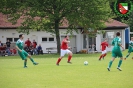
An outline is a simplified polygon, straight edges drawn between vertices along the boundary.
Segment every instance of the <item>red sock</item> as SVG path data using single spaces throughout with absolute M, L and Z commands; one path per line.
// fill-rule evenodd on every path
M 106 52 L 103 56 L 104 58 L 106 56 Z
M 102 54 L 99 59 L 100 61 L 103 56 Z
M 72 56 L 69 55 L 68 58 L 68 62 L 70 62 L 70 61 L 72 57 Z
M 60 64 L 59 63 L 61 60 L 59 57 L 56 64 Z

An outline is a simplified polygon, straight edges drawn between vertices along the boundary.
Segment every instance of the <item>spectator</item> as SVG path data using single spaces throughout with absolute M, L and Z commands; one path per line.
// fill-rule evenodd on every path
M 2 44 L 0 40 L 0 46 L 3 46 L 3 42 Z
M 1 52 L 2 56 L 5 56 L 6 54 L 6 45 L 3 45 L 1 48 Z
M 9 46 L 8 48 L 6 44 L 5 46 L 6 48 L 6 52 L 8 55 L 9 57 L 11 54 L 11 52 Z
M 29 46 L 30 48 L 31 42 L 28 37 L 28 40 L 26 40 L 25 45 L 26 43 L 28 48 Z
M 33 41 L 33 48 L 35 49 L 37 45 L 37 43 L 34 39 Z
M 29 53 L 30 52 L 30 48 L 26 45 L 28 44 L 25 44 L 24 49 L 25 51 Z
M 10 45 L 11 43 L 8 39 L 6 43 L 7 48 L 11 49 L 10 48 Z
M 41 54 L 43 54 L 43 51 L 41 45 L 39 44 L 38 48 L 37 46 L 38 55 Z
M 29 48 L 30 50 L 30 54 L 33 55 L 33 51 L 34 49 L 32 43 L 31 43 Z
M 36 54 L 37 56 L 38 53 L 36 48 L 37 44 L 37 43 L 34 39 L 33 42 L 33 54 Z

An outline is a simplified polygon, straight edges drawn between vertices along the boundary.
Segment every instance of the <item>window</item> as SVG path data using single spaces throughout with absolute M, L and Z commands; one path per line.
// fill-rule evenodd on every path
M 96 43 L 96 38 L 94 37 L 88 37 L 88 45 L 90 49 L 94 43 L 95 45 Z M 83 48 L 86 48 L 87 44 L 86 39 L 86 35 L 83 35 Z
M 48 41 L 47 40 L 46 36 L 45 38 L 42 38 L 43 43 L 44 42 Z
M 54 41 L 54 38 L 49 38 L 49 41 Z
M 13 42 L 13 38 L 7 38 L 7 40 L 10 40 L 8 41 Z
M 14 38 L 14 42 L 18 42 L 16 41 L 20 38 Z

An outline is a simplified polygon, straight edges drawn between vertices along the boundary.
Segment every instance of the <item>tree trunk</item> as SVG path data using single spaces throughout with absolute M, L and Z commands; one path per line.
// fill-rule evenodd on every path
M 86 52 L 88 55 L 89 48 L 88 44 L 89 46 L 88 41 L 88 34 L 86 34 L 86 48 L 87 52 Z
M 55 31 L 57 44 L 57 53 L 60 53 L 60 38 L 59 27 L 59 23 L 60 21 L 59 20 L 55 20 Z

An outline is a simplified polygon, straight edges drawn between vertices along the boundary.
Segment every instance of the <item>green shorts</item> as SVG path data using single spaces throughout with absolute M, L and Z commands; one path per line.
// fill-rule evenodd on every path
M 22 60 L 28 59 L 27 58 L 27 57 L 29 54 L 24 50 L 21 51 L 23 52 L 18 51 L 19 56 L 23 59 Z
M 133 52 L 133 49 L 128 49 L 128 53 L 129 53 Z
M 117 57 L 121 57 L 119 58 L 123 57 L 122 52 L 119 50 L 112 50 L 112 57 L 116 58 Z

